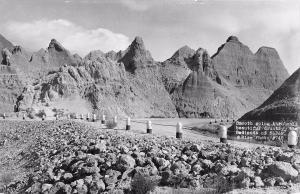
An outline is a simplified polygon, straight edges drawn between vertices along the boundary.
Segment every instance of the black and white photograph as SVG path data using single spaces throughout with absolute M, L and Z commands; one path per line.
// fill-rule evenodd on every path
M 0 194 L 224 194 L 300 194 L 300 0 L 0 0 Z

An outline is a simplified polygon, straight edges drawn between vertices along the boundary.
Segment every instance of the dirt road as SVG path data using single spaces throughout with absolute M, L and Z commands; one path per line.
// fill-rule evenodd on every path
M 189 119 L 185 118 L 148 118 L 144 119 L 131 119 L 131 132 L 142 134 L 146 133 L 147 127 L 147 122 L 149 119 L 152 123 L 153 133 L 155 135 L 164 136 L 175 137 L 176 133 L 176 123 L 181 122 L 183 126 L 183 139 L 203 142 L 207 141 L 212 142 L 219 142 L 219 138 L 205 135 L 196 131 L 190 130 L 185 128 L 196 127 L 200 127 L 214 120 L 210 119 L 201 119 L 193 118 Z M 233 145 L 238 146 L 246 148 L 253 148 L 261 146 L 265 146 L 265 145 L 246 142 L 229 140 L 228 142 Z M 121 118 L 123 119 L 118 119 L 118 123 L 117 130 L 125 131 L 126 123 L 126 118 Z M 105 126 L 102 126 L 100 121 L 94 122 L 89 122 L 85 120 L 74 119 L 79 122 L 84 122 L 93 126 L 101 128 L 105 128 Z M 12 118 L 5 118 L 8 120 L 22 120 L 22 118 L 10 117 Z M 55 117 L 47 117 L 46 120 L 55 120 Z M 40 118 L 34 120 L 41 120 Z M 29 121 L 32 119 L 26 119 Z M 217 121 L 220 122 L 220 120 Z

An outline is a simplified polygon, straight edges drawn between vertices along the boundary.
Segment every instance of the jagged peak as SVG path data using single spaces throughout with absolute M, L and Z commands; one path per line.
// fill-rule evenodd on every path
M 152 66 L 154 61 L 153 59 L 150 52 L 146 50 L 142 38 L 137 36 L 128 48 L 123 52 L 118 52 L 117 55 L 119 55 L 115 58 L 117 58 L 118 62 L 122 62 L 124 65 L 126 70 L 132 73 L 134 73 L 136 68 L 140 67 L 141 66 L 145 66 L 151 64 Z
M 240 42 L 237 36 L 234 36 L 232 35 L 228 37 L 226 41 L 227 42 Z
M 255 54 L 256 55 L 268 55 L 277 56 L 279 59 L 279 55 L 276 49 L 271 47 L 263 46 L 259 48 Z
M 136 36 L 133 42 L 137 43 L 138 44 L 144 44 L 142 37 L 138 36 Z
M 109 55 L 112 54 L 117 54 L 117 52 L 113 50 L 110 51 L 106 52 L 108 53 L 104 53 Z
M 204 53 L 208 54 L 208 51 L 205 49 L 200 47 L 200 49 L 199 47 L 196 51 L 197 54 L 201 54 Z
M 66 49 L 55 39 L 51 39 L 50 44 L 49 42 L 48 51 L 50 49 L 54 49 L 58 51 L 62 51 Z
M 22 53 L 25 52 L 25 49 L 22 47 L 18 45 L 19 46 L 14 46 L 12 49 L 12 54 L 18 53 Z
M 145 47 L 144 42 L 142 38 L 138 36 L 136 36 L 132 43 L 131 42 L 130 49 L 137 50 L 141 50 L 145 51 L 146 50 Z
M 100 50 L 95 50 L 90 52 L 83 58 L 86 60 L 94 60 L 100 57 L 104 57 L 105 55 L 105 53 Z
M 195 52 L 195 50 L 194 50 L 188 46 L 186 45 L 180 48 L 173 54 L 171 58 L 176 58 L 180 57 L 185 58 L 192 56 Z
M 216 57 L 224 48 L 239 46 L 240 48 L 244 48 L 246 51 L 247 52 L 251 53 L 252 55 L 253 53 L 247 45 L 245 45 L 241 42 L 239 40 L 236 36 L 229 36 L 226 41 L 226 43 L 222 44 L 218 49 L 216 53 L 210 58 L 212 58 Z

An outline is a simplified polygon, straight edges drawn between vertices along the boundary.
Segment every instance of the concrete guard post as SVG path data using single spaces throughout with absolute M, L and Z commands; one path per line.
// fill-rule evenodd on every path
M 116 125 L 115 129 L 116 127 L 117 129 L 118 123 L 117 116 L 115 116 L 113 120 L 113 121 Z
M 297 129 L 290 129 L 290 130 L 288 134 L 288 147 L 291 148 L 295 148 L 297 144 L 298 140 Z
M 176 138 L 178 139 L 182 139 L 183 133 L 182 127 L 182 123 L 180 122 L 178 122 L 176 126 Z
M 131 126 L 131 122 L 130 117 L 128 117 L 126 123 L 126 129 L 127 131 L 130 130 Z
M 219 128 L 219 132 L 220 142 L 223 143 L 227 143 L 227 127 L 224 125 L 220 125 Z
M 147 132 L 148 134 L 152 134 L 152 123 L 149 119 L 147 122 Z
M 104 113 L 102 116 L 101 124 L 105 124 L 105 118 L 106 120 Z

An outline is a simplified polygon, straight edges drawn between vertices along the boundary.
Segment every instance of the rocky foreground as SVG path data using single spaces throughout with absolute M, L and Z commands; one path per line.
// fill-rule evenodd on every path
M 43 122 L 33 121 L 0 121 L 0 192 L 15 193 L 139 193 L 145 193 L 157 187 L 165 186 L 177 188 L 188 188 L 196 191 L 204 188 L 211 189 L 215 193 L 221 193 L 240 188 L 256 188 L 280 186 L 288 188 L 299 182 L 300 156 L 295 152 L 272 147 L 263 147 L 252 150 L 234 147 L 229 144 L 213 144 L 209 142 L 195 142 L 144 134 L 135 134 L 131 132 L 93 128 L 82 123 L 70 121 L 47 121 Z

